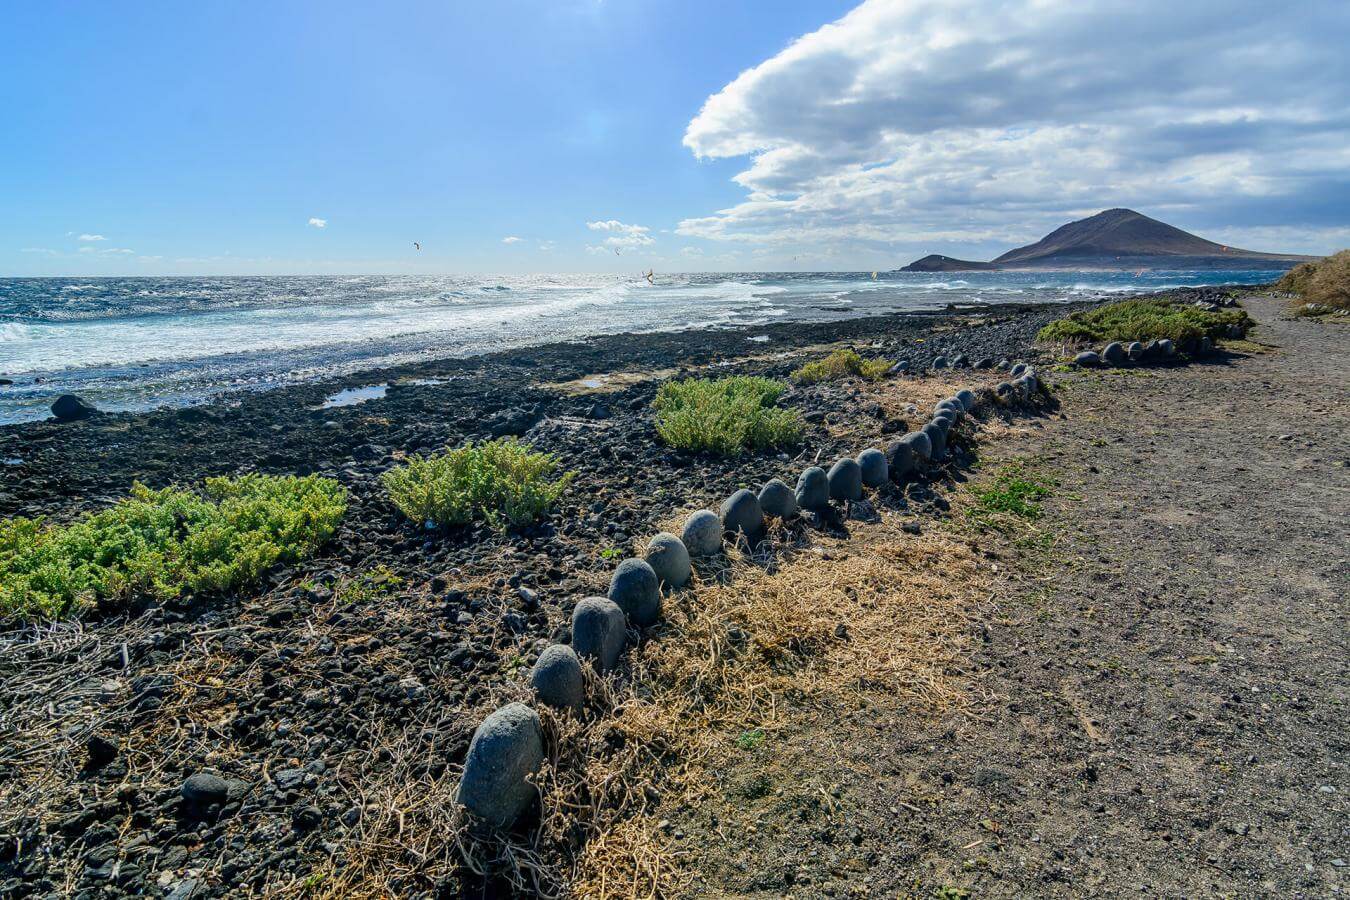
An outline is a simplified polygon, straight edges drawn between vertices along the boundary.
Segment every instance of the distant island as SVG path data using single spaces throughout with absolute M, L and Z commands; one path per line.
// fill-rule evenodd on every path
M 1064 225 L 1035 243 L 1008 251 L 990 262 L 964 260 L 937 254 L 928 255 L 900 269 L 911 272 L 935 272 L 1046 268 L 1065 269 L 1130 269 L 1160 267 L 1175 269 L 1272 269 L 1287 268 L 1315 258 L 1293 254 L 1258 252 L 1217 244 L 1132 210 L 1116 208 Z

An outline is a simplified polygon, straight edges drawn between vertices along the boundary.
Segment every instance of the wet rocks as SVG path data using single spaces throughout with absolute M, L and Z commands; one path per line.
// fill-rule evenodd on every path
M 889 467 L 886 457 L 879 449 L 869 448 L 860 453 L 856 460 L 858 465 L 862 484 L 871 488 L 877 488 L 886 484 L 889 479 Z
M 66 394 L 58 397 L 56 401 L 51 405 L 51 411 L 55 419 L 59 422 L 69 422 L 88 418 L 97 413 L 97 409 L 75 394 Z
M 572 647 L 579 656 L 592 660 L 594 667 L 602 673 L 612 670 L 617 663 L 626 643 L 626 628 L 623 610 L 616 604 L 606 598 L 590 597 L 577 602 L 572 618 Z
M 722 523 L 718 516 L 710 510 L 698 510 L 688 517 L 682 530 L 681 539 L 687 550 L 691 556 L 710 556 L 720 552 L 722 544 Z
M 781 519 L 787 519 L 796 514 L 798 505 L 793 490 L 779 479 L 772 479 L 764 485 L 759 494 L 758 499 L 762 510 L 765 515 Z
M 1111 342 L 1106 345 L 1101 352 L 1100 358 L 1107 366 L 1118 367 L 1125 365 L 1128 355 L 1126 350 L 1123 344 L 1119 342 Z
M 579 658 L 572 647 L 555 644 L 546 648 L 540 655 L 531 672 L 530 681 L 536 697 L 542 702 L 559 709 L 576 709 L 582 706 L 585 697 L 584 678 Z
M 456 800 L 473 814 L 497 828 L 511 828 L 534 801 L 538 791 L 528 779 L 539 771 L 544 758 L 543 733 L 538 713 L 521 703 L 512 703 L 490 714 L 475 732 L 470 744 Z
M 829 496 L 831 500 L 852 501 L 861 499 L 862 493 L 862 479 L 861 470 L 857 462 L 853 459 L 845 457 L 836 461 L 827 474 L 827 478 L 829 489 Z
M 1091 351 L 1081 351 L 1073 359 L 1074 364 L 1081 367 L 1095 367 L 1101 365 L 1101 358 L 1098 353 Z
M 818 512 L 828 508 L 830 497 L 830 485 L 827 473 L 822 468 L 814 466 L 803 471 L 799 477 L 795 492 L 795 497 L 799 507 L 814 512 Z
M 687 583 L 692 573 L 690 555 L 683 542 L 673 534 L 662 532 L 652 538 L 644 555 L 645 560 L 655 573 L 659 583 L 671 589 L 678 589 Z
M 607 597 L 620 608 L 636 626 L 643 627 L 651 625 L 659 618 L 661 603 L 658 578 L 651 565 L 642 559 L 630 558 L 620 563 L 612 576 Z
M 736 535 L 743 535 L 752 544 L 757 543 L 764 535 L 763 512 L 756 494 L 746 489 L 740 489 L 722 502 L 720 512 L 723 529 L 735 539 Z

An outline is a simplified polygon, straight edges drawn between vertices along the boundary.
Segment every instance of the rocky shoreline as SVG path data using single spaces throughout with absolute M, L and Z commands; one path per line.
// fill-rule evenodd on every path
M 798 453 L 758 453 L 732 459 L 669 450 L 656 441 L 648 407 L 660 380 L 641 375 L 696 369 L 782 377 L 826 343 L 852 341 L 863 354 L 905 360 L 920 371 L 938 357 L 1036 359 L 1035 332 L 1078 306 L 1006 307 L 728 332 L 628 335 L 371 373 L 369 377 L 243 396 L 201 407 L 0 429 L 0 457 L 23 460 L 6 468 L 0 515 L 43 514 L 60 520 L 116 500 L 135 479 L 154 486 L 246 471 L 332 474 L 351 491 L 351 509 L 331 545 L 307 563 L 278 571 L 243 597 L 201 597 L 92 619 L 80 630 L 19 629 L 4 636 L 3 684 L 12 696 L 0 781 L 10 782 L 0 823 L 0 894 L 21 896 L 137 894 L 155 885 L 171 896 L 217 896 L 311 877 L 370 811 L 367 783 L 436 781 L 463 761 L 473 729 L 489 710 L 521 688 L 522 676 L 548 642 L 565 639 L 576 600 L 605 590 L 615 557 L 638 554 L 671 511 L 706 506 L 746 484 L 760 484 L 921 426 L 927 412 L 896 416 L 876 408 L 859 420 L 855 390 L 842 383 L 793 389 L 782 402 L 803 411 L 809 430 Z M 550 517 L 532 528 L 504 534 L 481 528 L 426 533 L 401 520 L 378 485 L 378 474 L 408 454 L 507 433 L 524 437 L 577 473 L 576 485 Z M 946 503 L 930 484 L 950 476 L 941 470 L 885 495 L 914 514 L 940 514 Z M 323 399 L 338 389 L 377 381 L 390 385 L 382 399 L 323 410 Z M 461 889 L 460 874 L 436 885 L 409 876 L 399 893 Z M 578 385 L 578 379 L 616 371 L 632 377 Z

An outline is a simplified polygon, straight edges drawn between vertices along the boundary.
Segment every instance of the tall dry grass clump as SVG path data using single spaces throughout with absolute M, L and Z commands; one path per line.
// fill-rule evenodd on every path
M 1295 267 L 1276 283 L 1275 289 L 1295 294 L 1301 306 L 1316 304 L 1335 309 L 1350 309 L 1350 250 L 1343 250 L 1315 262 L 1303 263 Z

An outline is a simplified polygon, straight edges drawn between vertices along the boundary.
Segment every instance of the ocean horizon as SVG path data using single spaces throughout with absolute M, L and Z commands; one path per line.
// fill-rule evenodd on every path
M 0 279 L 0 376 L 14 383 L 0 388 L 0 425 L 44 419 L 55 396 L 73 392 L 109 412 L 198 404 L 225 392 L 265 389 L 427 359 L 459 357 L 614 333 L 676 331 L 702 328 L 751 329 L 777 322 L 826 322 L 855 317 L 940 310 L 951 304 L 1062 303 L 1137 292 L 1271 281 L 1280 270 L 1068 271 L 929 272 L 813 272 L 661 273 L 649 284 L 641 275 L 383 276 L 58 277 Z

